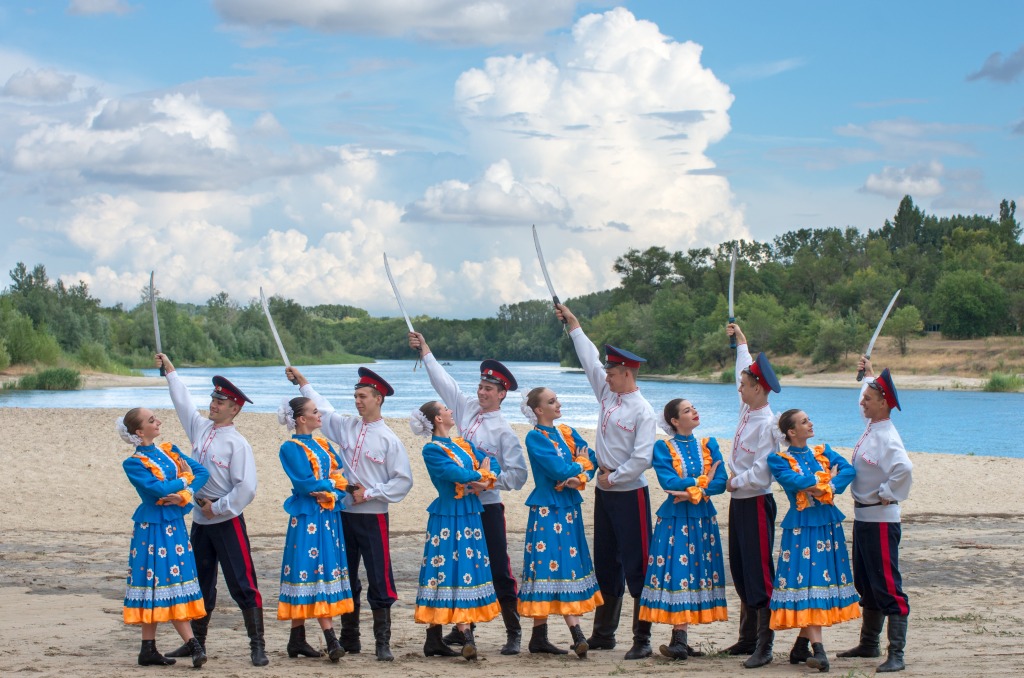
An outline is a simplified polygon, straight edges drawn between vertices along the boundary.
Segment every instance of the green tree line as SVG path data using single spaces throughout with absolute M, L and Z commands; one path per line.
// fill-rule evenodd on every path
M 926 214 L 906 195 L 891 220 L 865 234 L 853 227 L 794 230 L 766 242 L 728 241 L 715 247 L 673 252 L 657 246 L 645 250 L 629 249 L 613 265 L 622 280 L 617 288 L 566 300 L 594 342 L 626 346 L 647 358 L 653 370 L 700 372 L 722 368 L 732 358 L 724 335 L 731 250 L 737 245 L 736 315 L 753 347 L 775 354 L 802 354 L 827 365 L 861 349 L 896 288 L 904 291 L 885 329 L 905 352 L 908 338 L 927 328 L 955 339 L 1024 333 L 1024 248 L 1013 202 L 1001 201 L 998 216 L 964 215 L 941 217 Z M 0 369 L 11 363 L 54 364 L 67 361 L 103 370 L 150 366 L 153 347 L 151 310 L 144 291 L 135 307 L 102 307 L 83 281 L 71 287 L 49 280 L 44 267 L 19 264 L 10 273 L 12 283 L 0 296 Z M 196 365 L 274 364 L 279 358 L 258 300 L 238 302 L 221 292 L 201 306 L 158 298 L 163 344 L 176 363 Z M 458 320 L 422 317 L 412 319 L 440 358 L 554 361 L 576 365 L 575 353 L 545 299 L 502 305 L 495 317 Z M 341 305 L 302 306 L 292 300 L 275 297 L 268 303 L 289 354 L 296 364 L 411 357 L 403 319 L 371 317 L 364 309 Z

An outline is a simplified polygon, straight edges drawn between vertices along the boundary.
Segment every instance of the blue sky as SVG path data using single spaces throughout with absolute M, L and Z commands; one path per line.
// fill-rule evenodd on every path
M 1024 73 L 1023 4 L 990 2 L 732 3 L 665 2 L 583 3 L 570 0 L 347 0 L 13 1 L 0 8 L 0 219 L 4 242 L 0 267 L 44 263 L 52 277 L 85 281 L 104 303 L 135 303 L 151 269 L 167 297 L 201 303 L 221 290 L 244 302 L 260 288 L 306 303 L 349 303 L 386 315 L 397 312 L 380 261 L 386 249 L 411 312 L 456 317 L 493 315 L 500 304 L 546 296 L 527 229 L 537 223 L 557 290 L 563 298 L 616 284 L 611 262 L 628 247 L 686 249 L 738 238 L 766 240 L 795 227 L 880 227 L 907 192 L 929 213 L 995 213 L 1003 197 L 1024 204 Z

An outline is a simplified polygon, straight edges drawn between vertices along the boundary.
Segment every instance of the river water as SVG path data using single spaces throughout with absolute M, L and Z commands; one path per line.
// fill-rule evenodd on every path
M 1024 458 L 1024 447 L 1017 440 L 1018 429 L 1024 421 L 1024 393 L 988 393 L 953 390 L 939 391 L 904 390 L 899 394 L 903 411 L 894 413 L 894 420 L 908 450 L 960 454 L 990 455 Z M 857 388 L 787 387 L 769 399 L 776 415 L 793 406 L 805 410 L 815 424 L 816 442 L 852 448 L 865 427 L 859 413 Z M 641 380 L 640 389 L 660 416 L 664 404 L 677 396 L 691 400 L 699 410 L 702 423 L 696 434 L 731 439 L 738 420 L 739 398 L 733 385 L 681 383 Z M 0 407 L 109 408 L 172 408 L 167 391 L 161 387 L 129 387 L 65 392 L 22 391 L 0 392 Z M 535 386 L 546 386 L 556 391 L 562 404 L 563 422 L 577 427 L 594 427 L 597 423 L 597 404 L 582 371 L 563 368 L 553 363 L 508 362 L 524 393 Z M 284 379 L 282 367 L 248 367 L 244 368 L 182 368 L 178 370 L 200 408 L 207 400 L 213 374 L 225 375 L 254 401 L 247 411 L 274 412 L 283 397 L 297 395 L 297 389 Z M 414 372 L 412 361 L 382 360 L 369 366 L 393 385 L 397 393 L 384 404 L 385 417 L 403 417 L 426 401 L 436 398 L 422 366 Z M 351 398 L 358 365 L 302 366 L 303 375 L 342 412 L 354 412 Z M 454 361 L 446 368 L 472 399 L 479 377 L 478 362 Z M 520 392 L 511 392 L 503 409 L 506 419 L 520 424 L 526 421 L 519 409 Z M 156 370 L 145 370 L 146 376 L 157 376 Z

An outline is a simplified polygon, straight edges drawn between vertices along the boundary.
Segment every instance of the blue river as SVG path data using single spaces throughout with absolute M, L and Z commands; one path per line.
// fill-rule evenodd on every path
M 1024 446 L 1014 441 L 1024 417 L 1024 393 L 989 393 L 952 390 L 938 391 L 904 390 L 899 393 L 903 411 L 894 413 L 894 420 L 908 450 L 1024 458 Z M 776 415 L 791 407 L 806 410 L 815 426 L 816 442 L 852 448 L 865 427 L 857 405 L 859 393 L 851 375 L 851 388 L 786 387 L 769 401 Z M 526 421 L 519 409 L 520 394 L 538 385 L 555 389 L 562 404 L 563 423 L 590 428 L 597 424 L 597 405 L 584 373 L 551 363 L 507 362 L 520 384 L 520 391 L 510 393 L 503 410 L 507 419 L 517 424 Z M 703 422 L 697 433 L 731 440 L 737 423 L 739 400 L 733 385 L 681 383 L 641 379 L 641 390 L 660 416 L 664 404 L 676 396 L 689 399 L 697 406 Z M 161 387 L 129 387 L 65 392 L 20 391 L 0 392 L 0 407 L 127 408 L 141 405 L 153 408 L 172 408 L 167 391 Z M 297 395 L 297 389 L 284 379 L 282 367 L 241 368 L 179 368 L 199 407 L 207 400 L 212 375 L 224 374 L 255 402 L 246 411 L 275 412 L 283 397 Z M 397 392 L 385 402 L 384 413 L 386 417 L 403 417 L 426 401 L 436 398 L 422 366 L 414 372 L 412 360 L 383 360 L 368 366 L 390 382 Z M 302 366 L 303 375 L 340 411 L 354 412 L 351 399 L 358 365 Z M 479 362 L 454 361 L 446 368 L 470 397 L 475 397 Z M 157 376 L 156 370 L 145 370 L 146 376 Z

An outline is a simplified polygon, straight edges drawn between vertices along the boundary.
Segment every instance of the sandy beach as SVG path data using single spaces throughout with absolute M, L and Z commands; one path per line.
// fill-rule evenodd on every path
M 115 410 L 0 408 L 0 490 L 6 499 L 0 507 L 3 538 L 0 548 L 0 674 L 138 676 L 139 629 L 122 624 L 121 613 L 132 512 L 139 502 L 119 464 L 131 451 L 114 435 Z M 914 453 L 915 486 L 904 508 L 901 565 L 911 606 L 906 676 L 1018 676 L 1024 674 L 1024 465 L 1024 460 Z M 426 507 L 435 496 L 419 455 L 423 440 L 412 436 L 404 419 L 388 420 L 408 448 L 417 483 L 409 496 L 391 511 L 391 548 L 400 599 L 393 608 L 393 665 L 381 665 L 368 653 L 346 656 L 337 666 L 321 660 L 291 660 L 286 657 L 287 623 L 276 621 L 278 577 L 286 520 L 281 505 L 291 488 L 277 458 L 278 446 L 288 436 L 272 415 L 243 413 L 236 423 L 255 448 L 260 482 L 257 498 L 245 513 L 267 617 L 268 668 L 251 667 L 241 616 L 222 585 L 208 640 L 209 661 L 204 670 L 221 676 L 388 675 L 423 676 L 515 675 L 525 678 L 541 678 L 567 671 L 577 675 L 679 675 L 731 676 L 742 672 L 738 658 L 714 655 L 677 664 L 658 656 L 633 663 L 621 659 L 630 642 L 628 601 L 624 607 L 616 651 L 591 652 L 587 661 L 548 655 L 504 657 L 497 653 L 505 633 L 499 621 L 480 626 L 476 635 L 483 659 L 477 663 L 421 656 L 424 628 L 412 621 Z M 713 652 L 735 641 L 739 602 L 728 585 L 731 621 L 690 628 L 690 642 Z M 527 514 L 522 504 L 532 485 L 505 497 L 513 571 L 519 573 Z M 812 674 L 816 672 L 787 662 L 795 631 L 777 634 L 774 662 L 756 675 Z M 828 656 L 857 643 L 859 621 L 824 630 Z M 833 659 L 832 674 L 871 675 L 879 660 Z M 189 448 L 173 411 L 158 411 L 165 425 L 162 439 Z M 179 644 L 171 625 L 160 626 L 157 646 L 168 651 Z M 549 619 L 552 641 L 564 645 L 569 636 L 561 619 Z M 852 530 L 852 501 L 846 493 L 836 503 L 848 515 L 847 538 Z M 178 674 L 192 669 L 180 662 L 176 667 L 146 669 L 146 674 Z M 716 497 L 723 533 L 727 530 L 727 497 Z M 669 627 L 655 625 L 653 647 L 668 641 Z M 364 606 L 364 648 L 372 643 L 368 608 Z M 665 498 L 649 471 L 654 507 Z M 314 622 L 306 624 L 314 644 L 323 643 Z M 780 519 L 787 502 L 779 489 Z M 591 526 L 589 490 L 585 511 Z M 582 624 L 589 633 L 592 614 Z M 720 441 L 728 454 L 729 441 Z

